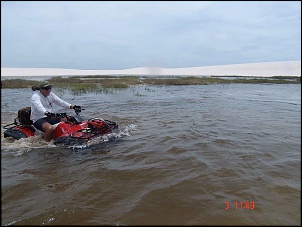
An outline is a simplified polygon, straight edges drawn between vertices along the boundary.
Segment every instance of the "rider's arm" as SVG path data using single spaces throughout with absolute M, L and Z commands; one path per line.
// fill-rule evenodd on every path
M 69 103 L 63 100 L 53 93 L 51 92 L 49 99 L 53 101 L 52 102 L 56 104 L 65 108 L 70 108 L 71 110 L 72 105 Z
M 40 95 L 34 95 L 30 98 L 32 99 L 30 100 L 32 104 L 35 108 L 34 108 L 37 113 L 43 114 L 48 111 L 43 105 L 41 100 L 39 96 Z
M 51 106 L 48 100 L 43 98 L 39 93 L 34 93 L 30 100 L 31 104 L 31 117 L 30 117 L 33 122 L 37 121 L 37 120 L 45 117 L 45 112 L 47 111 L 51 112 Z

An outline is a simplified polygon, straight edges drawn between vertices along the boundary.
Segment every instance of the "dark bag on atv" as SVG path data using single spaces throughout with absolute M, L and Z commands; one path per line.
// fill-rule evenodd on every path
M 31 108 L 32 107 L 25 107 L 21 109 L 18 112 L 18 116 L 19 122 L 20 122 L 22 126 L 29 126 L 33 124 L 34 123 L 30 120 Z

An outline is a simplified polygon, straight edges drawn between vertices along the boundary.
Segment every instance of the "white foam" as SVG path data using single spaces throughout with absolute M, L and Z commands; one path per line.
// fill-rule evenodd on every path
M 36 135 L 27 138 L 23 138 L 18 140 L 11 138 L 4 138 L 2 134 L 1 142 L 2 144 L 2 149 L 10 151 L 9 153 L 15 156 L 19 156 L 27 153 L 34 149 L 51 148 L 57 147 L 60 145 L 54 145 L 54 141 L 46 142 L 42 137 L 43 132 L 38 132 L 34 134 Z M 77 149 L 81 149 L 106 142 L 107 142 L 114 138 L 121 138 L 125 136 L 130 136 L 130 132 L 136 130 L 137 125 L 133 124 L 130 124 L 113 132 L 109 134 L 94 138 L 88 142 L 83 144 L 76 144 L 68 146 L 68 148 Z

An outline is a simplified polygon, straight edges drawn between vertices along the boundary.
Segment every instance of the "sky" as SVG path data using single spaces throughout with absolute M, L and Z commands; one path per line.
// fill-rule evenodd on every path
M 140 1 L 136 2 L 128 1 L 31 1 L 1 1 L 1 67 L 20 68 L 58 68 L 92 70 L 114 70 L 145 67 L 180 68 L 280 61 L 296 61 L 301 60 L 301 1 L 229 1 L 225 2 L 217 1 Z

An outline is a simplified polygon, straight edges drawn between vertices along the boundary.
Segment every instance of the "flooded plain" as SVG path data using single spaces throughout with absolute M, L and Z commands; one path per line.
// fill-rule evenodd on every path
M 80 115 L 85 119 L 99 117 L 115 121 L 119 126 L 119 130 L 109 141 L 82 148 L 56 146 L 52 142 L 46 143 L 38 136 L 16 141 L 3 137 L 3 128 L 1 132 L 2 225 L 301 225 L 301 84 L 215 84 L 210 85 L 178 86 L 136 86 L 126 89 L 96 93 L 74 94 L 67 90 L 53 89 L 55 93 L 68 102 L 86 108 Z M 1 125 L 12 123 L 19 109 L 28 105 L 32 93 L 31 89 L 1 89 Z M 57 107 L 57 112 L 63 111 Z

